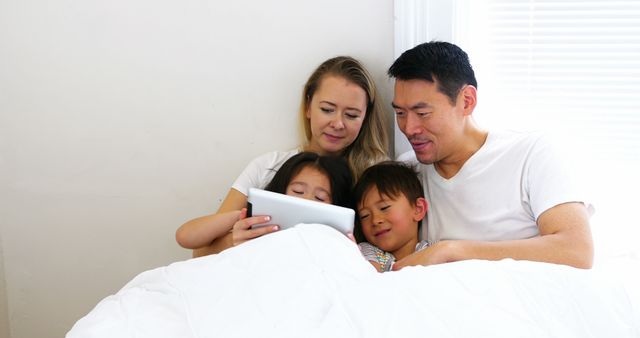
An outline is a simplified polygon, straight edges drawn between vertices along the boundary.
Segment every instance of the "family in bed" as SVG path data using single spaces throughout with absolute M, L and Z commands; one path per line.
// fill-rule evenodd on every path
M 395 82 L 392 104 L 398 125 L 414 150 L 399 157 L 399 162 L 388 161 L 385 114 L 371 76 L 358 61 L 350 57 L 338 57 L 327 60 L 314 71 L 304 87 L 300 112 L 307 140 L 299 149 L 273 152 L 257 157 L 245 169 L 232 186 L 217 213 L 197 218 L 182 225 L 175 234 L 180 246 L 192 249 L 195 257 L 211 254 L 278 230 L 278 225 L 252 228 L 252 225 L 269 223 L 268 216 L 246 217 L 247 192 L 251 188 L 259 188 L 356 209 L 358 218 L 354 233 L 362 253 L 379 271 L 398 270 L 406 266 L 427 265 L 471 259 L 497 260 L 508 258 L 564 264 L 589 269 L 593 263 L 593 245 L 589 222 L 591 211 L 565 166 L 565 161 L 542 134 L 483 130 L 474 120 L 472 115 L 477 103 L 477 82 L 467 54 L 457 46 L 446 42 L 427 42 L 405 52 L 389 68 L 388 74 Z

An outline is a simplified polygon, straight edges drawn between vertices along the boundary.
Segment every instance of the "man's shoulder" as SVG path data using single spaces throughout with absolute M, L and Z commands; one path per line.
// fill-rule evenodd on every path
M 489 142 L 504 144 L 535 143 L 543 139 L 547 138 L 546 133 L 538 131 L 527 131 L 505 130 L 499 130 L 495 131 L 490 131 L 488 138 Z
M 490 131 L 484 147 L 484 151 L 488 153 L 494 153 L 492 152 L 503 153 L 513 152 L 518 153 L 528 153 L 535 148 L 548 146 L 550 142 L 548 133 L 536 131 L 525 131 L 527 132 L 508 130 L 503 130 L 499 131 Z

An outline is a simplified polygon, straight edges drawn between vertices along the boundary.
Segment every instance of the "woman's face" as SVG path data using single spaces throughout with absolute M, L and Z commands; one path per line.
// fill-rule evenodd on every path
M 286 192 L 287 195 L 294 196 L 330 204 L 332 203 L 331 190 L 330 181 L 326 174 L 311 166 L 305 166 L 298 174 L 292 178 L 287 187 Z
M 342 77 L 328 75 L 321 80 L 318 88 L 312 98 L 306 113 L 306 117 L 309 121 L 312 136 L 307 150 L 323 155 L 337 155 L 354 142 L 359 133 L 366 115 L 367 97 L 365 90 L 354 83 L 349 81 Z

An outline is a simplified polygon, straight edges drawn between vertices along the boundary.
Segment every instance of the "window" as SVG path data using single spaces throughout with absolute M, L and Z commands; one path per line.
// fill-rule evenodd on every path
M 577 164 L 575 172 L 588 190 L 596 208 L 592 223 L 598 259 L 617 255 L 638 254 L 637 240 L 640 236 L 640 223 L 633 212 L 640 186 L 640 99 L 635 96 L 640 94 L 640 1 L 514 0 L 398 1 L 396 5 L 396 56 L 416 44 L 433 39 L 454 42 L 468 52 L 478 79 L 479 103 L 474 115 L 481 126 L 490 129 L 544 130 L 562 136 L 562 141 L 571 151 Z

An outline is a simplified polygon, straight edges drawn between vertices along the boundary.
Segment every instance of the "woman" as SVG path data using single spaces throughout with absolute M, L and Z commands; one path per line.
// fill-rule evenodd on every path
M 306 139 L 300 149 L 284 152 L 278 151 L 259 156 L 250 163 L 232 186 L 217 212 L 222 213 L 241 209 L 246 206 L 248 189 L 252 187 L 264 188 L 283 163 L 289 158 L 301 151 L 311 151 L 323 155 L 338 155 L 346 158 L 356 180 L 366 168 L 378 162 L 388 159 L 388 142 L 385 119 L 373 80 L 364 67 L 356 60 L 350 57 L 340 56 L 325 61 L 313 72 L 304 87 L 300 110 L 300 114 L 305 133 Z M 252 230 L 248 224 L 240 227 L 234 227 L 234 234 L 228 233 L 222 236 L 217 233 L 210 233 L 210 245 L 195 249 L 193 255 L 197 257 L 219 252 L 233 245 L 234 241 L 240 242 L 255 238 L 277 230 L 271 227 L 260 227 Z M 187 236 L 192 229 L 207 227 L 216 214 L 194 219 L 184 224 L 176 234 L 176 238 L 179 244 L 182 236 Z

